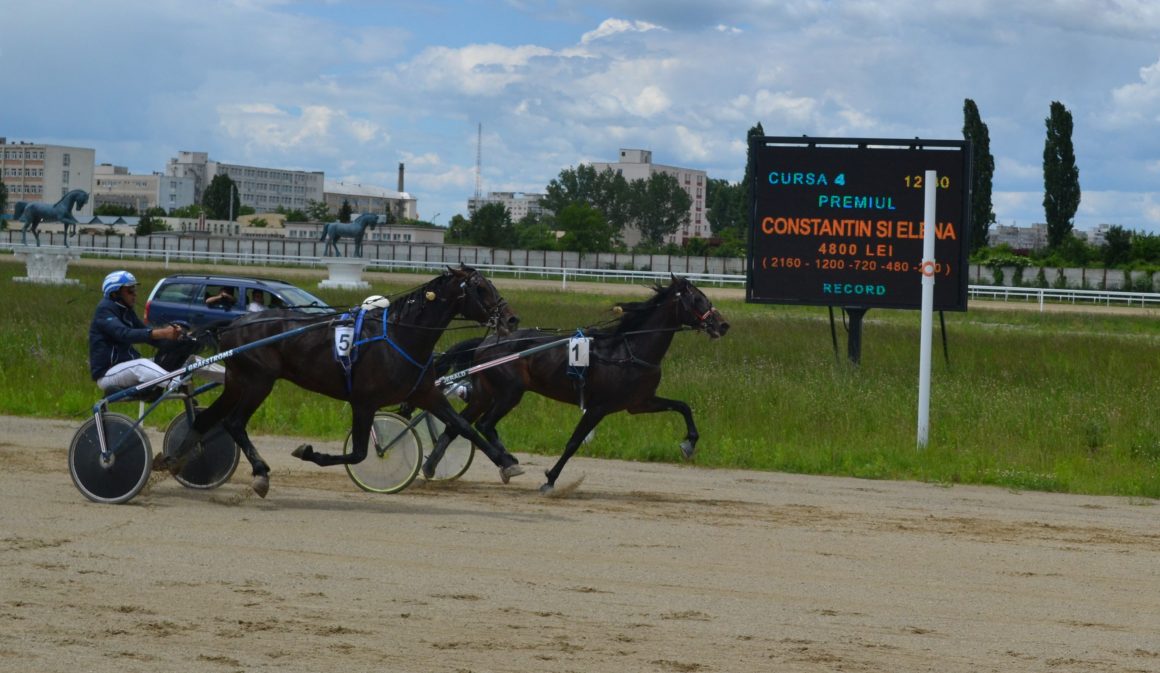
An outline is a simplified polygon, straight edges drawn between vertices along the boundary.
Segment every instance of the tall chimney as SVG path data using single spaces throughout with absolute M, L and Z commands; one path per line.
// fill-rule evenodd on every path
M 397 191 L 401 193 L 405 191 L 404 188 L 404 163 L 400 162 L 398 166 L 398 187 Z

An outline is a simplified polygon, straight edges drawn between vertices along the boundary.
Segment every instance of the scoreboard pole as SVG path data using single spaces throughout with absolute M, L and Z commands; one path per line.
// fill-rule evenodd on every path
M 926 169 L 925 174 L 923 251 L 921 267 L 921 314 L 917 444 L 919 449 L 927 447 L 929 432 L 929 415 L 934 293 L 936 264 L 935 255 L 935 223 L 937 172 Z

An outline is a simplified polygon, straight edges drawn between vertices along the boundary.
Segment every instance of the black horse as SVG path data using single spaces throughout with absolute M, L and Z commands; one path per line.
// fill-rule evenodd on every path
M 496 424 L 518 404 L 527 389 L 553 399 L 581 406 L 583 413 L 555 466 L 546 471 L 547 481 L 539 490 L 551 493 L 564 466 L 586 437 L 606 415 L 626 409 L 631 414 L 677 411 L 686 419 L 687 437 L 680 445 L 686 458 L 692 457 L 699 436 L 689 406 L 681 401 L 658 397 L 655 393 L 661 379 L 661 364 L 675 333 L 687 327 L 704 331 L 713 339 L 723 336 L 730 327 L 703 292 L 686 279 L 674 277 L 668 286 L 654 286 L 655 295 L 646 302 L 623 304 L 613 309 L 622 315 L 613 326 L 584 332 L 590 339 L 589 365 L 584 373 L 570 366 L 567 347 L 551 348 L 472 374 L 468 405 L 461 413 L 487 437 L 505 460 L 510 456 L 497 435 Z M 502 340 L 491 338 L 467 340 L 449 349 L 436 364 L 443 371 L 487 362 L 560 339 L 562 335 L 533 329 L 518 330 Z M 459 432 L 449 426 L 423 465 L 425 475 L 432 475 L 447 446 Z
M 189 437 L 172 458 L 157 457 L 159 468 L 179 471 L 183 458 L 201 437 L 219 422 L 242 449 L 253 469 L 252 489 L 263 498 L 269 490 L 269 469 L 245 432 L 248 421 L 270 393 L 277 379 L 284 379 L 313 392 L 350 402 L 352 413 L 352 453 L 348 455 L 324 454 L 305 444 L 294 451 L 294 456 L 323 466 L 361 462 L 365 458 L 374 414 L 379 408 L 403 402 L 422 408 L 476 442 L 500 467 L 503 480 L 523 472 L 514 457 L 495 451 L 453 408 L 434 384 L 432 349 L 446 327 L 457 314 L 487 325 L 503 336 L 516 327 L 518 320 L 491 282 L 474 269 L 464 266 L 448 271 L 395 301 L 388 309 L 376 308 L 366 313 L 358 334 L 348 335 L 359 346 L 349 374 L 336 358 L 335 343 L 342 340 L 335 328 L 343 321 L 335 315 L 312 316 L 284 309 L 247 314 L 220 330 L 219 339 L 223 351 L 311 324 L 319 327 L 225 358 L 225 383 L 220 397 L 196 417 Z

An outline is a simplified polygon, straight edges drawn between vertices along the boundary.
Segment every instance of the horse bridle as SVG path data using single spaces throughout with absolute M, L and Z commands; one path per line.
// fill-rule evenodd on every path
M 485 324 L 490 329 L 496 329 L 499 324 L 503 309 L 507 306 L 506 300 L 495 291 L 499 301 L 489 310 L 480 298 L 480 286 L 487 281 L 478 271 L 473 269 L 467 278 L 461 281 L 459 286 L 462 293 L 456 300 L 468 299 L 489 316 Z M 495 286 L 491 286 L 493 291 Z
M 703 313 L 698 313 L 690 304 L 686 298 L 686 294 L 692 294 L 681 291 L 676 292 L 681 307 L 696 319 L 697 323 L 697 329 L 702 330 L 706 329 L 709 318 L 720 312 L 711 303 L 708 309 Z

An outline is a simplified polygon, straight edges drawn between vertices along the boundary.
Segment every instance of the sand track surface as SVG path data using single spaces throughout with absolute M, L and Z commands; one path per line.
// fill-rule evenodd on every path
M 256 443 L 274 469 L 267 500 L 249 495 L 247 468 L 215 492 L 192 491 L 158 477 L 131 503 L 119 506 L 91 504 L 71 485 L 66 450 L 77 423 L 0 416 L 0 672 L 204 671 L 627 672 L 859 671 L 1064 672 L 1160 671 L 1160 511 L 1151 500 L 1011 492 L 999 489 L 814 477 L 575 458 L 560 483 L 585 479 L 568 497 L 545 498 L 536 491 L 554 457 L 519 455 L 530 471 L 505 487 L 481 460 L 458 483 L 416 484 L 398 495 L 359 492 L 341 468 L 321 468 L 290 458 L 296 438 L 258 436 Z

